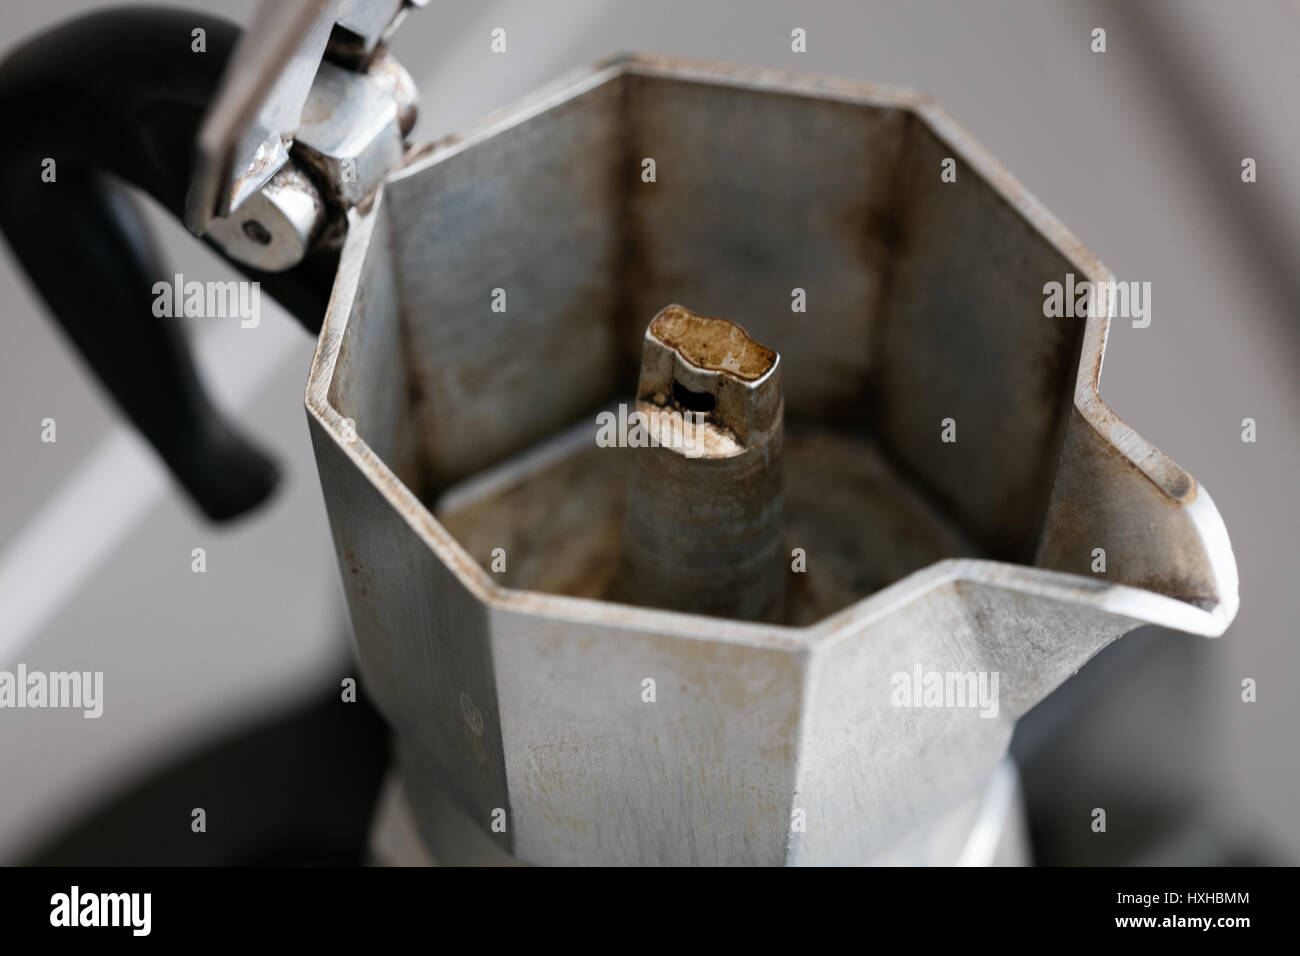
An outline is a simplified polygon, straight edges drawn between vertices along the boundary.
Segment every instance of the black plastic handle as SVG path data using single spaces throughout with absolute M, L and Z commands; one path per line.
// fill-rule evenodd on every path
M 279 473 L 273 460 L 244 438 L 212 404 L 199 379 L 179 319 L 153 316 L 154 283 L 172 280 L 136 207 L 120 180 L 141 188 L 181 219 L 192 174 L 197 131 L 240 33 L 234 25 L 202 14 L 152 8 L 127 8 L 94 14 L 66 23 L 25 43 L 0 65 L 0 230 L 66 333 L 124 412 L 152 444 L 201 510 L 213 520 L 231 519 L 263 502 L 275 487 Z M 319 329 L 330 287 L 332 267 L 318 259 L 277 275 L 239 267 L 313 332 Z M 205 53 L 193 50 L 193 30 L 205 31 Z M 54 182 L 42 181 L 45 159 L 55 160 Z

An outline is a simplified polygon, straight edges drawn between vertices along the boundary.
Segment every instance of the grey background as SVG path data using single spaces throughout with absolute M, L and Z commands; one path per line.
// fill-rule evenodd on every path
M 1122 278 L 1153 283 L 1153 322 L 1147 330 L 1114 325 L 1101 386 L 1108 404 L 1209 488 L 1231 534 L 1241 576 L 1242 610 L 1226 636 L 1215 641 L 1157 632 L 1135 634 L 1101 656 L 1028 721 L 1017 748 L 1040 772 L 1030 802 L 1056 809 L 1051 840 L 1077 861 L 1300 861 L 1300 704 L 1294 585 L 1300 524 L 1292 497 L 1300 467 L 1300 270 L 1300 134 L 1293 103 L 1300 79 L 1300 6 L 1286 0 L 1118 2 L 654 2 L 592 0 L 432 3 L 408 22 L 393 45 L 422 92 L 417 141 L 448 133 L 565 71 L 620 50 L 677 54 L 917 87 L 931 93 Z M 105 670 L 105 718 L 55 711 L 0 713 L 0 861 L 7 861 L 150 766 L 322 685 L 348 657 L 346 624 L 300 401 L 313 342 L 268 301 L 258 330 L 192 320 L 203 367 L 224 404 L 282 456 L 290 475 L 278 499 L 254 519 L 220 530 L 203 524 L 168 483 L 148 449 L 129 434 L 50 323 L 6 251 L 0 255 L 0 297 L 5 333 L 0 366 L 0 668 Z M 0 52 L 60 19 L 109 4 L 69 0 L 10 0 L 0 8 Z M 235 274 L 170 221 L 155 215 L 162 244 L 187 277 L 221 279 Z M 1086 826 L 1091 806 L 1117 807 L 1109 838 L 1093 838 Z M 246 24 L 255 4 L 233 0 L 200 5 Z M 508 29 L 508 55 L 489 53 L 489 30 Z M 1258 444 L 1242 444 L 1239 424 L 1247 415 L 1258 420 Z M 1258 160 L 1259 183 L 1240 183 L 1243 156 Z M 193 547 L 207 548 L 208 574 L 189 572 Z M 1090 30 L 1107 29 L 1108 53 L 1090 53 Z M 794 26 L 808 31 L 808 54 L 789 51 Z M 40 421 L 58 420 L 57 444 L 40 443 Z M 1258 703 L 1239 700 L 1244 676 L 1258 680 Z

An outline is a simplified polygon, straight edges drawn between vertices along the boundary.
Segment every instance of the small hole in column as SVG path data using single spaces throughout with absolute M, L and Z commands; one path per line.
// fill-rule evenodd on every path
M 716 397 L 709 393 L 692 391 L 674 379 L 673 386 L 673 397 L 676 403 L 684 409 L 691 411 L 705 413 L 714 411 L 716 404 Z

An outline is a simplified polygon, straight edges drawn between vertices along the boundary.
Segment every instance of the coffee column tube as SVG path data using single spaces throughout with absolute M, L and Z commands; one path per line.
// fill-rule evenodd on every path
M 699 316 L 679 305 L 670 305 L 653 318 L 644 338 L 636 405 L 653 440 L 648 447 L 636 447 L 629 486 L 620 597 L 635 604 L 749 620 L 771 619 L 780 612 L 785 576 L 781 460 L 784 405 L 778 354 L 752 340 L 741 326 L 724 319 Z

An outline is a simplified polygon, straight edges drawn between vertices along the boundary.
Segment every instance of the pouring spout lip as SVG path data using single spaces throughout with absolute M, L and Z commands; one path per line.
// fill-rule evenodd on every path
M 1200 534 L 1216 585 L 1218 600 L 1208 612 L 1217 623 L 1218 630 L 1205 636 L 1216 637 L 1222 635 L 1235 619 L 1240 605 L 1238 568 L 1224 520 L 1205 486 L 1200 484 L 1196 498 L 1186 505 L 1187 513 Z
M 1160 613 L 1150 622 L 1206 636 L 1219 637 L 1233 621 L 1239 609 L 1239 578 L 1237 565 L 1225 523 L 1208 490 L 1194 476 L 1140 434 L 1109 407 L 1100 395 L 1100 379 L 1110 324 L 1109 306 L 1103 297 L 1101 314 L 1088 318 L 1075 386 L 1074 407 L 1084 424 L 1124 463 L 1124 468 L 1112 472 L 1098 493 L 1131 499 L 1133 511 L 1125 513 L 1132 525 L 1144 520 L 1179 522 L 1177 528 L 1162 523 L 1161 544 L 1171 550 L 1170 567 L 1175 565 L 1174 556 L 1197 568 L 1194 573 L 1184 567 L 1182 574 L 1187 592 L 1201 596 L 1196 601 L 1173 599 L 1200 612 L 1200 625 L 1171 623 Z M 1115 277 L 1103 264 L 1095 263 L 1103 281 L 1097 287 L 1105 290 Z M 1148 587 L 1135 586 L 1136 591 L 1169 598 Z M 1126 470 L 1131 479 L 1119 473 Z
M 1209 611 L 1191 603 L 1145 589 L 1056 570 L 979 558 L 954 558 L 941 561 L 916 572 L 809 628 L 813 645 L 818 646 L 847 637 L 869 627 L 936 589 L 952 584 L 1004 591 L 1092 609 L 1099 613 L 1131 622 L 1125 631 L 1149 623 L 1204 637 L 1222 636 L 1236 612 L 1236 587 L 1231 588 L 1232 601 L 1224 600 Z

